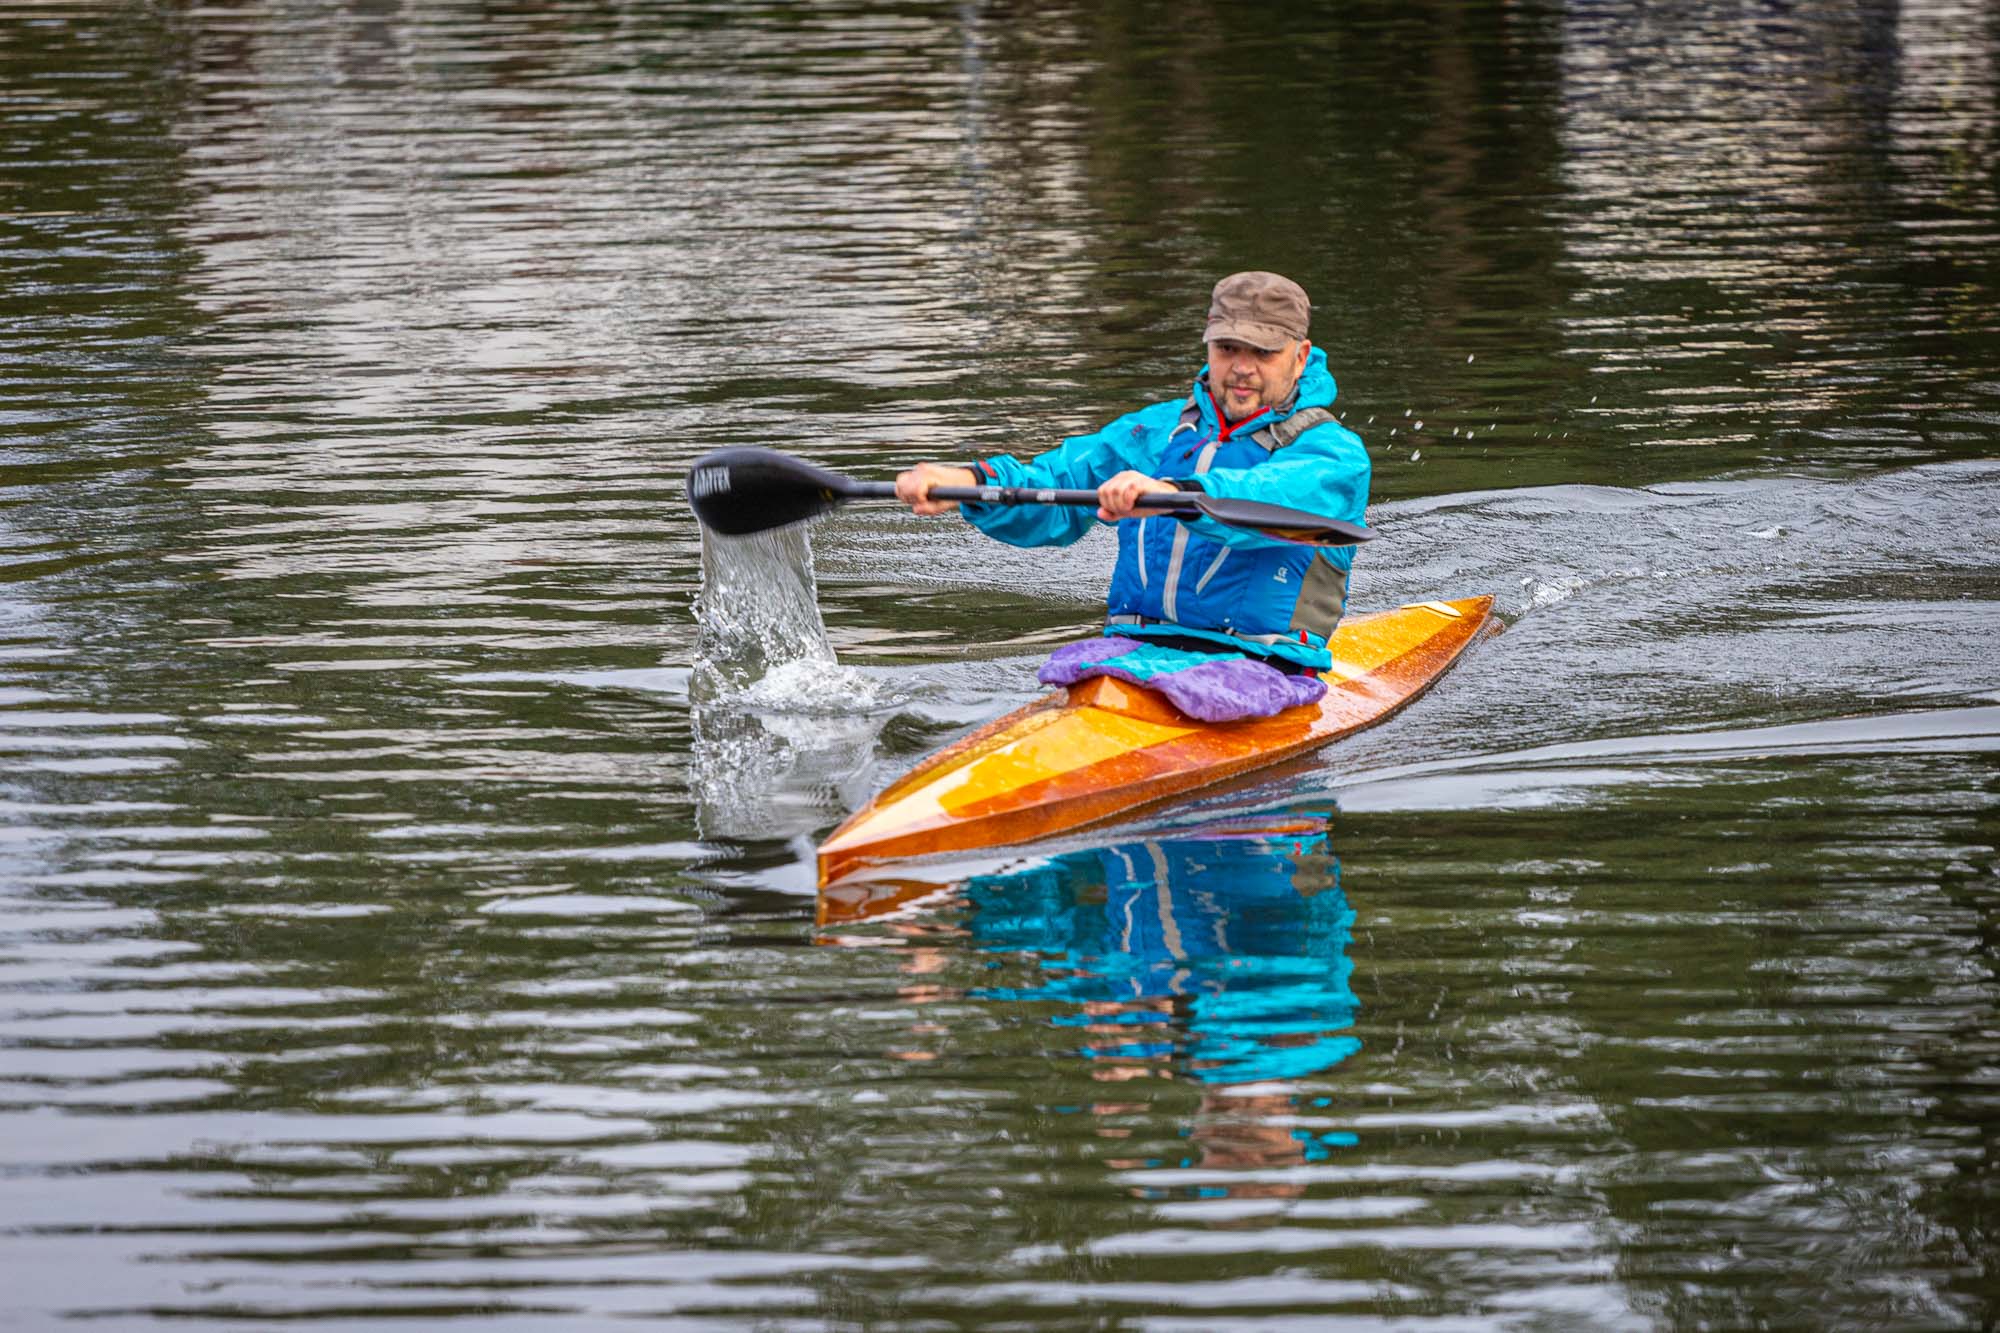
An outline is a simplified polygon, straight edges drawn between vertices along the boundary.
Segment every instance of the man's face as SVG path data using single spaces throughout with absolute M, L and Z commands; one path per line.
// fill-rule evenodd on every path
M 1208 385 L 1226 420 L 1239 421 L 1286 402 L 1304 369 L 1311 344 L 1301 339 L 1269 352 L 1238 342 L 1221 340 L 1208 343 Z

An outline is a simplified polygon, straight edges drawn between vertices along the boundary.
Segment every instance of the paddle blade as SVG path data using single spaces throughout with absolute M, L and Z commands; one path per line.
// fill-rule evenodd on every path
M 751 446 L 714 451 L 698 459 L 690 471 L 687 484 L 689 502 L 702 526 L 722 535 L 746 535 L 806 521 L 828 511 L 847 499 L 853 484 L 846 478 L 775 451 Z
M 1227 499 L 1200 492 L 1186 492 L 1195 498 L 1193 507 L 1219 522 L 1232 526 L 1250 529 L 1285 541 L 1318 546 L 1347 546 L 1373 540 L 1377 533 L 1363 526 L 1313 513 L 1258 501 Z

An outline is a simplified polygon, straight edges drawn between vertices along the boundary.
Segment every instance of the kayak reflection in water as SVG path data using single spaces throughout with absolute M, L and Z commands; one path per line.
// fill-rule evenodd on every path
M 975 949 L 1035 956 L 1045 977 L 1027 985 L 974 989 L 972 997 L 1060 1004 L 1054 1024 L 1087 1033 L 1080 1053 L 1129 1077 L 1167 1073 L 1215 1086 L 1290 1081 L 1327 1070 L 1359 1050 L 1360 1041 L 1348 1033 L 1358 1013 L 1347 954 L 1354 915 L 1338 885 L 1338 865 L 1320 831 L 1136 842 L 1061 855 L 1025 871 L 969 880 L 964 892 L 970 915 L 962 922 Z

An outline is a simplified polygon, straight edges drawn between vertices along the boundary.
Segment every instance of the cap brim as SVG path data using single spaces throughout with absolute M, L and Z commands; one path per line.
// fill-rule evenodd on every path
M 1204 342 L 1232 341 L 1256 348 L 1265 352 L 1280 350 L 1297 337 L 1278 326 L 1258 323 L 1215 321 L 1206 326 Z

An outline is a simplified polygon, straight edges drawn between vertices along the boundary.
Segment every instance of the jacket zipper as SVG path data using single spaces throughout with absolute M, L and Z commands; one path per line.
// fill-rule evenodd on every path
M 1197 594 L 1203 592 L 1210 581 L 1221 567 L 1233 548 L 1225 545 L 1197 581 L 1194 588 Z
M 1164 578 L 1162 606 L 1165 620 L 1178 622 L 1177 593 L 1188 536 L 1188 524 L 1175 520 L 1176 528 L 1171 549 L 1169 564 Z M 1194 475 L 1207 473 L 1222 442 L 1219 437 L 1206 445 L 1196 462 Z

